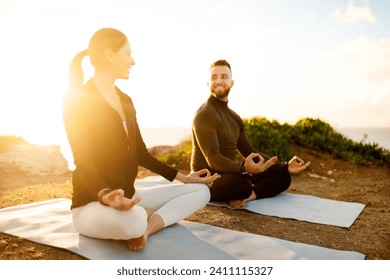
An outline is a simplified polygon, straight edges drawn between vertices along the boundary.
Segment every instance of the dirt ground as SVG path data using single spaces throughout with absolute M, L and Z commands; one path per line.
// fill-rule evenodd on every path
M 366 260 L 390 260 L 390 167 L 363 167 L 335 159 L 326 154 L 300 148 L 295 148 L 295 153 L 307 161 L 311 161 L 312 165 L 307 172 L 294 176 L 292 184 L 287 192 L 313 195 L 319 197 L 337 200 L 364 203 L 366 206 L 351 228 L 345 228 L 311 223 L 256 214 L 242 210 L 231 210 L 219 207 L 208 206 L 192 215 L 187 220 L 240 231 L 279 238 L 286 240 L 320 246 L 334 249 L 356 251 L 366 255 Z M 0 163 L 0 208 L 56 198 L 71 198 L 71 174 L 42 176 L 34 176 L 23 174 L 16 165 Z M 22 260 L 26 259 L 45 260 L 79 260 L 85 258 L 65 250 L 39 244 L 20 238 L 0 233 L 0 259 L 7 260 Z M 144 170 L 140 170 L 139 178 L 151 174 Z

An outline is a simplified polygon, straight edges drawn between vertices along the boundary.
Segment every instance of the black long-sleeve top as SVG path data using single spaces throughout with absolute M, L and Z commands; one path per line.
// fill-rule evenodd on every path
M 116 88 L 126 116 L 127 134 L 119 113 L 105 100 L 96 87 L 92 80 L 89 80 L 79 92 L 69 93 L 65 98 L 63 111 L 64 123 L 68 138 L 71 147 L 76 168 L 72 176 L 73 193 L 72 202 L 72 208 L 82 206 L 97 199 L 97 194 L 102 188 L 123 189 L 126 197 L 131 198 L 135 192 L 134 183 L 138 170 L 138 164 L 162 176 L 171 181 L 178 175 L 176 170 L 162 163 L 149 154 L 140 133 L 136 118 L 136 113 L 131 98 Z
M 228 103 L 221 100 L 211 95 L 205 103 L 199 108 L 194 117 L 192 129 L 192 144 L 193 142 L 191 161 L 191 170 L 195 171 L 206 168 L 214 172 L 242 172 L 242 166 L 246 157 L 255 151 L 245 134 L 243 121 L 239 115 L 228 107 Z M 270 158 L 261 153 L 261 155 L 267 160 Z M 278 162 L 277 165 L 285 165 Z

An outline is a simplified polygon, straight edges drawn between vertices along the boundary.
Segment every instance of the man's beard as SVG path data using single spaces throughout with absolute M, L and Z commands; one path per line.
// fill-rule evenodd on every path
M 213 95 L 214 96 L 218 98 L 223 98 L 227 97 L 230 91 L 230 88 L 226 88 L 225 86 L 223 91 L 217 90 L 214 89 L 217 87 L 213 87 L 211 90 L 211 91 Z

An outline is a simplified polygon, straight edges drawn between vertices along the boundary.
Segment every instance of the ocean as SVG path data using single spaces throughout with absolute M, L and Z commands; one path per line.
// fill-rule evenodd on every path
M 147 147 L 162 146 L 164 145 L 173 146 L 185 140 L 190 139 L 191 133 L 191 129 L 188 127 L 141 127 L 140 129 L 144 141 Z
M 381 147 L 390 150 L 390 127 L 379 127 L 353 128 L 349 128 L 346 127 L 342 128 L 336 128 L 334 129 L 348 138 L 354 141 L 359 142 L 370 144 L 376 143 Z

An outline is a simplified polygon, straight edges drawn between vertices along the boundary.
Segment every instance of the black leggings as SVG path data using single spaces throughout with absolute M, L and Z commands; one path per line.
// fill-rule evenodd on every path
M 217 179 L 210 188 L 211 194 L 211 200 L 221 202 L 227 202 L 231 200 L 242 200 L 248 198 L 251 194 L 254 191 L 258 199 L 263 198 L 272 197 L 288 189 L 291 183 L 291 177 L 288 171 L 288 166 L 286 165 L 277 164 L 262 173 L 250 175 L 244 175 L 240 173 L 220 173 L 221 178 Z

